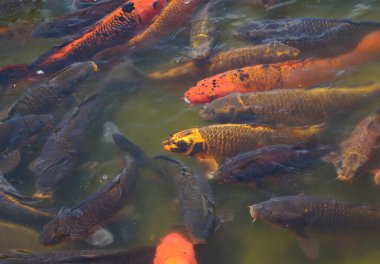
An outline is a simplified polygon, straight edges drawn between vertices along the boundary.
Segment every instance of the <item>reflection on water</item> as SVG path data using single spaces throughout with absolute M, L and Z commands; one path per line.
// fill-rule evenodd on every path
M 55 208 L 70 207 L 112 179 L 120 170 L 123 164 L 117 159 L 118 151 L 102 140 L 102 126 L 107 120 L 116 123 L 122 132 L 151 155 L 164 154 L 160 142 L 174 131 L 209 124 L 198 117 L 199 106 L 189 107 L 183 100 L 183 93 L 196 83 L 198 79 L 169 82 L 148 82 L 135 75 L 127 75 L 125 71 L 119 71 L 108 77 L 119 81 L 108 84 L 120 92 L 95 121 L 84 142 L 74 176 L 64 183 L 53 204 Z M 287 182 L 264 185 L 265 192 L 246 186 L 222 185 L 211 182 L 218 210 L 233 213 L 233 220 L 225 222 L 208 245 L 199 250 L 199 263 L 308 263 L 307 259 L 299 248 L 295 237 L 290 233 L 259 222 L 252 225 L 247 206 L 267 199 L 270 194 L 284 195 L 304 193 L 380 205 L 378 191 L 367 173 L 352 185 L 336 181 L 334 167 L 325 163 L 318 167 L 301 173 Z M 105 227 L 115 234 L 115 242 L 107 248 L 127 248 L 158 243 L 161 237 L 182 223 L 182 217 L 172 189 L 169 184 L 148 170 L 142 169 L 129 206 Z M 334 1 L 300 0 L 293 4 L 267 12 L 251 4 L 249 0 L 240 1 L 218 0 L 216 6 L 217 25 L 220 36 L 217 51 L 242 46 L 242 43 L 233 38 L 232 33 L 238 26 L 245 24 L 253 18 L 319 17 L 328 18 L 348 18 L 379 21 L 380 2 L 375 0 L 345 1 Z M 0 30 L 0 65 L 28 63 L 61 40 L 51 39 L 34 39 L 30 37 L 30 26 L 50 17 L 58 16 L 70 11 L 71 6 L 53 1 L 36 1 L 33 6 L 25 7 L 0 21 L 0 27 L 20 27 L 19 31 L 2 37 Z M 148 50 L 130 55 L 135 65 L 142 72 L 165 69 L 175 65 L 188 56 L 189 44 L 189 23 L 171 34 L 169 38 Z M 320 257 L 312 263 L 378 263 L 379 250 L 365 239 L 349 238 L 322 240 Z M 378 99 L 373 98 L 364 106 L 346 111 L 329 129 L 324 138 L 332 144 L 349 135 L 352 128 L 360 119 L 378 107 Z M 34 179 L 28 168 L 29 163 L 38 156 L 46 138 L 40 138 L 37 143 L 29 147 L 17 169 L 6 176 L 19 191 L 28 196 L 34 193 Z M 47 250 L 37 244 L 35 231 L 3 223 L 0 232 L 0 249 L 22 248 L 29 250 Z M 374 62 L 361 66 L 358 70 L 333 84 L 349 85 L 366 83 L 370 81 L 380 81 L 379 63 Z M 89 80 L 75 97 L 81 98 L 98 88 L 98 82 Z M 64 244 L 61 248 L 87 249 L 92 247 L 84 242 Z M 4 95 L 0 102 L 3 109 L 16 98 Z M 195 160 L 183 158 L 186 163 L 196 166 Z M 380 154 L 376 154 L 372 166 L 376 167 L 377 160 Z

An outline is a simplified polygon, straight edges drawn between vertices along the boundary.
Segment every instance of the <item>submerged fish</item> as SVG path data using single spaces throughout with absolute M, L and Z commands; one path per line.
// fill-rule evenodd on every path
M 125 2 L 125 0 L 111 0 L 113 1 L 100 2 L 95 5 L 58 18 L 56 19 L 50 20 L 39 25 L 32 31 L 32 36 L 38 38 L 53 38 L 64 37 L 62 36 L 77 34 L 88 26 L 90 26 L 99 20 L 113 11 Z
M 193 244 L 206 243 L 218 226 L 219 220 L 215 213 L 215 203 L 209 183 L 203 176 L 194 171 L 184 163 L 176 159 L 163 156 L 159 156 L 154 158 L 168 178 L 174 181 L 175 186 L 182 209 L 187 230 L 191 239 Z
M 300 49 L 302 53 L 307 52 L 313 55 L 334 56 L 352 50 L 360 41 L 366 35 L 374 31 L 380 30 L 380 23 L 376 22 L 362 21 L 356 21 L 337 19 L 315 18 L 288 18 L 277 20 L 259 20 L 253 21 L 237 30 L 233 35 L 239 39 L 252 42 L 258 44 L 277 42 L 281 42 L 292 47 Z
M 250 92 L 277 89 L 305 88 L 314 86 L 341 76 L 348 68 L 373 60 L 380 58 L 380 31 L 375 32 L 367 35 L 352 52 L 331 58 L 296 60 L 280 63 L 259 65 L 232 70 L 201 80 L 193 87 L 188 90 L 185 94 L 185 101 L 189 103 L 206 103 L 235 92 L 246 93 Z
M 45 245 L 52 245 L 60 243 L 67 240 L 82 240 L 93 233 L 104 223 L 121 210 L 126 203 L 128 198 L 134 187 L 138 174 L 136 165 L 133 157 L 128 154 L 125 157 L 126 161 L 126 165 L 122 172 L 112 182 L 101 188 L 91 195 L 70 209 L 66 209 L 60 212 L 48 223 L 44 227 L 39 237 L 39 243 Z
M 42 70 L 47 73 L 55 72 L 75 62 L 89 60 L 97 53 L 105 49 L 125 42 L 134 36 L 151 22 L 154 16 L 158 14 L 162 8 L 165 0 L 136 0 L 132 1 L 127 1 L 112 12 L 101 19 L 90 28 L 79 35 L 53 48 L 38 58 L 27 67 L 32 71 Z
M 54 193 L 61 185 L 64 180 L 71 175 L 78 156 L 79 149 L 89 127 L 92 122 L 100 112 L 104 103 L 104 99 L 102 94 L 96 94 L 86 98 L 72 111 L 66 114 L 60 123 L 48 138 L 39 156 L 30 166 L 31 171 L 35 174 L 36 184 L 37 191 L 34 196 L 40 198 L 51 198 Z
M 332 162 L 336 168 L 337 174 L 337 179 L 344 181 L 350 181 L 356 178 L 360 174 L 361 170 L 367 163 L 370 159 L 373 152 L 373 148 L 375 147 L 377 138 L 380 136 L 380 110 L 376 111 L 365 118 L 355 126 L 349 137 L 340 144 L 340 149 L 339 153 L 333 153 L 325 159 Z
M 264 147 L 251 151 L 239 154 L 235 157 L 226 159 L 224 163 L 220 165 L 215 174 L 215 179 L 220 182 L 227 183 L 248 183 L 252 182 L 259 183 L 264 177 L 269 176 L 282 175 L 296 172 L 301 169 L 307 168 L 312 165 L 318 163 L 320 158 L 331 150 L 330 148 L 322 147 L 309 150 L 290 145 L 283 145 L 272 145 Z
M 0 216 L 5 219 L 19 223 L 37 226 L 41 227 L 52 219 L 53 215 L 51 213 L 41 210 L 32 206 L 39 201 L 20 194 L 4 177 L 0 171 Z
M 309 237 L 310 233 L 336 234 L 337 233 L 358 232 L 377 233 L 380 229 L 380 211 L 368 205 L 351 203 L 330 199 L 326 199 L 313 196 L 286 196 L 271 199 L 267 201 L 250 206 L 250 214 L 254 220 L 258 219 L 273 225 L 295 233 L 299 242 L 301 247 L 307 256 L 315 259 L 318 255 L 318 242 Z
M 45 81 L 36 84 L 28 89 L 19 96 L 15 103 L 12 104 L 7 111 L 8 118 L 15 116 L 21 116 L 29 114 L 45 114 L 50 112 L 56 108 L 59 104 L 68 99 L 70 95 L 78 89 L 80 83 L 89 77 L 94 72 L 98 71 L 97 65 L 91 61 L 86 62 L 75 63 L 67 67 Z
M 1 254 L 0 259 L 3 264 L 56 264 L 63 263 L 82 264 L 86 263 L 97 264 L 107 264 L 124 263 L 143 264 L 152 263 L 154 258 L 155 250 L 155 246 L 146 246 L 144 247 L 129 249 L 91 250 L 67 250 L 57 251 L 41 252 L 33 253 L 35 252 L 14 251 L 7 253 Z
M 231 94 L 204 105 L 198 114 L 204 119 L 225 122 L 235 122 L 244 120 L 257 121 L 265 123 L 280 123 L 290 125 L 309 125 L 324 122 L 326 119 L 336 115 L 341 110 L 350 108 L 369 99 L 373 96 L 380 93 L 380 83 L 376 83 L 370 85 L 355 87 L 323 88 L 307 89 L 284 89 L 269 91 L 246 93 L 245 94 L 237 93 Z
M 297 58 L 299 54 L 299 50 L 280 43 L 270 44 L 244 47 L 240 48 L 236 48 L 220 52 L 210 56 L 209 60 L 204 60 L 200 63 L 194 60 L 189 61 L 164 71 L 158 71 L 148 74 L 148 79 L 156 81 L 157 80 L 183 80 L 184 78 L 188 79 L 202 77 L 206 77 L 229 70 L 237 68 L 259 64 L 273 63 Z
M 212 21 L 211 14 L 210 10 L 212 5 L 211 1 L 203 7 L 193 19 L 191 23 L 190 41 L 191 47 L 190 56 L 194 59 L 200 59 L 208 57 L 211 53 L 216 41 L 215 31 L 215 27 Z
M 178 233 L 170 233 L 163 238 L 161 242 L 157 247 L 153 263 L 154 264 L 197 264 L 197 262 L 193 245 L 184 238 Z

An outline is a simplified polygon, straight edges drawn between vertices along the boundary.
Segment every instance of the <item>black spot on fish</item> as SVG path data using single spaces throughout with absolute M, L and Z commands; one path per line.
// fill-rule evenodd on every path
M 182 140 L 181 140 L 179 141 L 178 141 L 176 145 L 176 149 L 177 153 L 182 153 L 187 151 L 188 149 L 188 145 L 186 141 Z
M 122 22 L 126 21 L 126 20 L 123 16 L 119 16 L 121 17 L 118 17 L 118 20 Z
M 153 9 L 157 9 L 158 5 L 158 1 L 155 1 L 152 6 L 153 6 Z
M 249 78 L 249 74 L 241 73 L 240 74 L 239 79 L 241 80 L 239 81 L 243 81 L 248 78 Z
M 122 6 L 122 9 L 124 12 L 131 13 L 133 9 L 134 10 L 135 9 L 134 4 L 133 2 L 129 2 L 125 4 Z

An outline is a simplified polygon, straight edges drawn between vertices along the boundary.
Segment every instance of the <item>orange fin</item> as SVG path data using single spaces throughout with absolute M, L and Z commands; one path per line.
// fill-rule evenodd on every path
M 218 164 L 214 156 L 203 154 L 199 155 L 198 155 L 197 159 L 198 161 L 198 165 L 203 175 L 205 175 L 207 178 L 212 179 L 214 176 L 214 174 L 218 168 L 219 165 Z
M 319 241 L 311 238 L 305 235 L 301 235 L 303 236 L 297 236 L 297 240 L 300 247 L 305 254 L 305 255 L 311 259 L 316 259 L 319 255 Z

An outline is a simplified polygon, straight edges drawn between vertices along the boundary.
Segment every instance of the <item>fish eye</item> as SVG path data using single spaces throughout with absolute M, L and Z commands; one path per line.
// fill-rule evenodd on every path
M 188 145 L 186 141 L 182 140 L 181 140 L 177 142 L 176 146 L 179 151 L 183 152 L 187 151 L 188 147 Z

